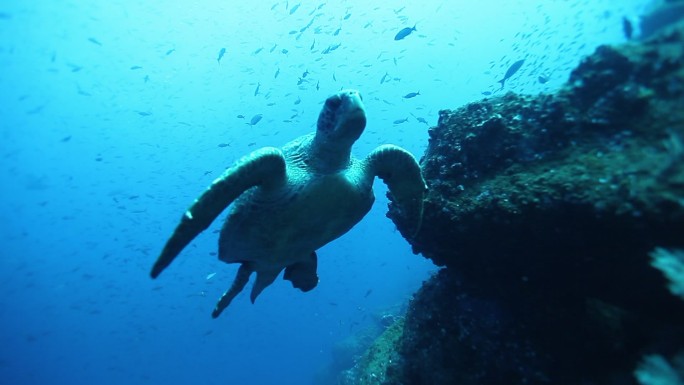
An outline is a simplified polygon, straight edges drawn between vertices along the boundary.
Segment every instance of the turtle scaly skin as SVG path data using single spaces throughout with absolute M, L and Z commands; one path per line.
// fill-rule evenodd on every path
M 269 147 L 257 150 L 238 161 L 213 182 L 185 213 L 152 269 L 151 276 L 155 279 L 195 237 L 209 226 L 218 215 L 232 203 L 231 210 L 222 228 L 219 239 L 219 259 L 227 263 L 241 263 L 232 286 L 223 294 L 212 314 L 216 318 L 243 289 L 252 273 L 257 273 L 250 296 L 251 302 L 285 270 L 283 278 L 292 282 L 293 286 L 305 292 L 313 289 L 318 284 L 316 250 L 347 232 L 367 214 L 374 201 L 372 185 L 376 175 L 387 184 L 394 199 L 419 231 L 424 196 L 427 189 L 416 160 L 409 152 L 393 145 L 382 145 L 362 160 L 351 157 L 351 148 L 366 126 L 365 112 L 360 94 L 353 90 L 345 90 L 328 98 L 319 116 L 316 132 L 297 138 L 280 149 Z

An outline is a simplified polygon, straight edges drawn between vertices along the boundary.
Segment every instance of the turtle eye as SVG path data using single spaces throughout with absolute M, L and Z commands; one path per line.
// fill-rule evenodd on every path
M 325 101 L 325 106 L 330 109 L 335 110 L 341 105 L 342 101 L 340 97 L 338 96 L 333 96 L 329 98 Z

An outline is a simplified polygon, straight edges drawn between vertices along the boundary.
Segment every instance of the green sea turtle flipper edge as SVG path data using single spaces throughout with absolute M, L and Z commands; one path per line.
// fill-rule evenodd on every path
M 183 215 L 180 222 L 167 242 L 151 271 L 151 277 L 156 278 L 196 236 L 206 229 L 224 209 L 246 190 L 255 186 L 273 187 L 283 183 L 285 175 L 285 162 L 282 152 L 276 148 L 268 147 L 257 150 L 242 158 L 232 167 L 228 169 L 208 187 L 206 191 L 199 197 Z
M 424 200 L 427 190 L 427 186 L 418 163 L 411 153 L 400 147 L 389 144 L 378 147 L 367 156 L 366 161 L 369 172 L 382 179 L 387 186 L 392 197 L 410 228 L 410 238 L 414 238 L 420 230 L 422 222 Z

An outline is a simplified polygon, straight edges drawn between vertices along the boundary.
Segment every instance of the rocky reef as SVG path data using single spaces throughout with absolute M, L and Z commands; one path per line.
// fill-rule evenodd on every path
M 393 337 L 380 381 L 376 364 L 374 382 L 368 382 L 369 374 L 359 364 L 355 383 L 394 384 L 638 384 L 668 383 L 643 380 L 658 377 L 649 371 L 660 363 L 681 362 L 684 351 L 684 301 L 669 291 L 667 277 L 684 276 L 684 265 L 676 266 L 677 257 L 656 264 L 653 260 L 658 255 L 680 255 L 684 253 L 653 252 L 658 247 L 681 249 L 684 245 L 684 24 L 673 24 L 644 40 L 613 47 L 601 46 L 575 69 L 563 89 L 552 95 L 531 96 L 511 94 L 485 99 L 454 110 L 441 110 L 438 125 L 430 129 L 430 143 L 421 164 L 429 189 L 421 232 L 410 241 L 415 251 L 446 268 L 425 284 L 412 300 L 399 337 Z M 388 214 L 406 237 L 409 227 L 393 204 Z M 684 367 L 673 366 L 670 373 L 674 379 Z M 670 275 L 655 269 L 670 263 Z

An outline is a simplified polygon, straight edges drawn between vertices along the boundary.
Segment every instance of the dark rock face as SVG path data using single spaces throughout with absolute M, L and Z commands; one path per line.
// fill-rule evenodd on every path
M 565 88 L 555 95 L 525 96 L 510 94 L 477 102 L 453 111 L 441 111 L 438 125 L 430 130 L 430 145 L 421 163 L 429 188 L 422 229 L 411 242 L 414 250 L 446 268 L 419 291 L 407 315 L 401 347 L 401 366 L 393 369 L 397 384 L 494 384 L 498 383 L 635 384 L 634 370 L 644 354 L 657 353 L 670 358 L 684 350 L 684 302 L 671 294 L 661 273 L 650 266 L 649 252 L 658 246 L 684 248 L 684 27 L 678 25 L 661 32 L 649 40 L 618 47 L 600 47 L 573 72 Z M 406 236 L 405 226 L 391 205 L 389 215 Z

